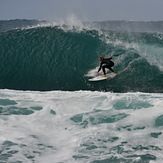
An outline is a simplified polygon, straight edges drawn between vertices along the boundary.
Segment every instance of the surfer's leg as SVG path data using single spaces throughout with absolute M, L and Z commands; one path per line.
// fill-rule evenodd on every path
M 110 70 L 111 72 L 115 72 L 114 71 L 111 67 L 113 66 L 107 65 L 106 65 L 101 68 L 106 68 Z M 106 73 L 105 72 L 105 74 L 106 74 Z
M 110 67 L 107 68 L 111 71 L 114 72 L 114 70 Z
M 104 74 L 105 76 L 106 74 L 105 68 L 107 67 L 103 66 L 102 66 L 102 70 Z
M 110 67 L 112 67 L 114 66 L 114 62 L 110 61 L 107 67 L 110 71 L 114 72 L 114 70 Z

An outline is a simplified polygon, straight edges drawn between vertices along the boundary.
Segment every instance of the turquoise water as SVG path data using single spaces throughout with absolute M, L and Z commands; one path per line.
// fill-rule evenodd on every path
M 100 22 L 75 25 L 70 25 L 51 23 L 45 21 L 13 20 L 0 21 L 0 113 L 0 162 L 3 163 L 71 163 L 162 163 L 163 139 L 163 73 L 163 35 L 160 28 L 160 22 L 152 22 L 152 24 L 147 22 L 132 22 L 109 22 L 109 24 Z M 101 82 L 89 82 L 88 79 L 95 76 L 99 66 L 98 55 L 106 57 L 113 56 L 113 60 L 115 64 L 114 70 L 119 72 L 115 77 Z M 133 29 L 132 23 L 137 24 Z M 113 28 L 118 23 L 117 28 Z
M 26 90 L 61 90 L 65 91 L 67 90 L 71 91 L 80 90 L 90 90 L 120 92 L 129 92 L 133 91 L 146 92 L 163 92 L 163 73 L 162 75 L 163 67 L 163 40 L 162 42 L 163 37 L 162 33 L 150 33 L 122 32 L 99 29 L 94 27 L 90 27 L 79 29 L 76 27 L 71 27 L 71 29 L 67 26 L 45 26 L 20 29 L 14 29 L 7 31 L 0 32 L 0 71 L 1 69 L 0 78 L 0 88 L 2 89 L 9 88 L 7 89 Z M 122 71 L 115 78 L 99 83 L 100 82 L 92 83 L 87 79 L 96 75 L 95 72 L 98 68 L 99 64 L 98 58 L 101 54 L 105 57 L 113 56 L 113 60 L 115 63 L 114 71 Z

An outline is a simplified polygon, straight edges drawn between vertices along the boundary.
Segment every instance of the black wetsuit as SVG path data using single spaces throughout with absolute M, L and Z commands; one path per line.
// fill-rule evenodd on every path
M 101 67 L 105 76 L 106 74 L 105 68 L 109 69 L 110 71 L 114 72 L 114 71 L 111 67 L 115 66 L 114 65 L 114 62 L 111 61 L 112 58 L 107 58 L 105 59 L 106 58 L 102 59 L 101 63 L 100 64 L 100 68 L 99 66 L 98 73 L 101 69 Z

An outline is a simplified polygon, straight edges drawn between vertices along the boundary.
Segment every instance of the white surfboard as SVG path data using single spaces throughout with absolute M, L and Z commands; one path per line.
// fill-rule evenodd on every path
M 91 81 L 97 81 L 106 80 L 106 79 L 115 77 L 117 74 L 115 73 L 110 73 L 105 75 L 107 76 L 105 77 L 102 75 L 94 77 L 88 80 Z

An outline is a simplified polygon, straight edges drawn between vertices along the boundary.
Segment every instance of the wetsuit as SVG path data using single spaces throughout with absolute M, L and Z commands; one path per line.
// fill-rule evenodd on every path
M 106 74 L 105 68 L 109 69 L 110 71 L 114 72 L 114 71 L 111 67 L 115 66 L 114 65 L 114 62 L 111 61 L 112 58 L 107 58 L 105 59 L 106 58 L 102 59 L 101 63 L 100 64 L 100 68 L 99 66 L 98 73 L 101 69 L 101 67 L 105 76 Z

